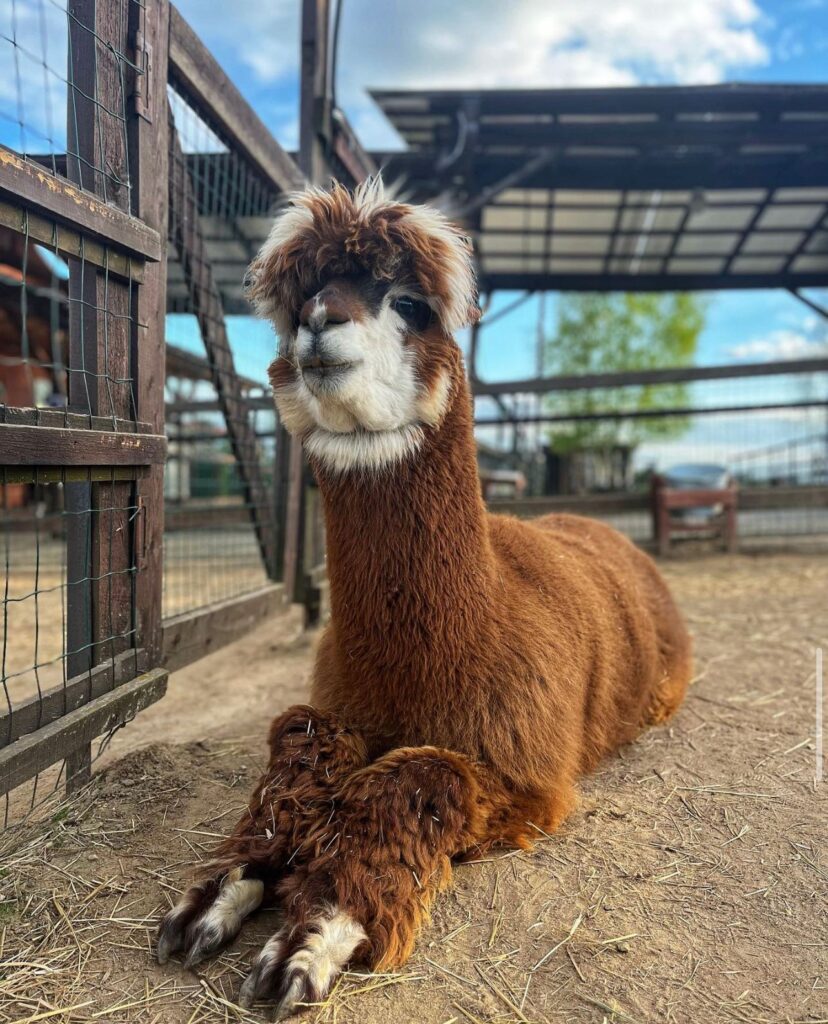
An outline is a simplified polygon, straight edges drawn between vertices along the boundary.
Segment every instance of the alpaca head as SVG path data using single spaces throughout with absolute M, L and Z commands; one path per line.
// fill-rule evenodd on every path
M 273 321 L 280 339 L 279 354 L 269 373 L 281 419 L 289 431 L 302 437 L 309 454 L 332 471 L 379 468 L 404 459 L 420 445 L 426 428 L 439 427 L 450 403 L 458 354 L 452 333 L 477 317 L 476 296 L 469 241 L 436 210 L 387 199 L 380 179 L 372 179 L 351 193 L 338 184 L 329 191 L 311 188 L 295 195 L 277 218 L 268 239 L 249 271 L 249 292 L 260 313 Z

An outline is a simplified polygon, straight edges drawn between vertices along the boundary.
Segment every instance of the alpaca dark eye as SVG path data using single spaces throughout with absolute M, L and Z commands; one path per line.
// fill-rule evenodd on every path
M 407 296 L 401 296 L 393 301 L 393 309 L 414 329 L 421 331 L 427 327 L 431 319 L 432 310 L 427 303 Z

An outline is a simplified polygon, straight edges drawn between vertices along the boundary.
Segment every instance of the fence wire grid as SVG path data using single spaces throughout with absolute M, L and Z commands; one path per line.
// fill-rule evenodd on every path
M 110 237 L 101 204 L 118 210 L 119 225 L 137 219 L 138 195 L 134 162 L 138 149 L 137 99 L 145 72 L 145 57 L 137 43 L 148 31 L 146 6 L 138 0 L 78 1 L 69 7 L 58 0 L 0 0 L 0 146 L 15 155 L 16 174 L 43 190 L 43 197 L 5 192 L 0 208 L 0 419 L 4 445 L 0 468 L 0 555 L 4 571 L 0 592 L 0 756 L 3 760 L 4 824 L 37 805 L 46 790 L 88 774 L 90 747 L 51 732 L 62 718 L 138 677 L 148 665 L 140 644 L 136 594 L 144 578 L 145 552 L 140 541 L 148 515 L 138 487 L 148 467 L 101 453 L 104 441 L 136 450 L 141 445 L 123 436 L 150 433 L 139 414 L 147 397 L 139 394 L 138 363 L 148 324 L 139 322 L 139 295 L 148 272 L 143 257 Z M 65 179 L 95 198 L 77 219 L 49 203 L 47 195 L 72 195 L 48 179 Z M 36 772 L 66 750 L 67 765 Z M 17 742 L 33 741 L 29 761 Z M 55 444 L 65 455 L 65 465 L 56 465 Z M 38 175 L 22 174 L 32 164 Z
M 3 467 L 0 471 L 0 556 L 4 566 L 3 587 L 0 597 L 0 681 L 3 705 L 0 709 L 0 746 L 5 746 L 59 718 L 91 699 L 111 691 L 121 680 L 139 674 L 139 660 L 135 647 L 135 623 L 131 610 L 138 567 L 124 535 L 124 523 L 134 520 L 139 511 L 113 469 L 36 469 Z M 32 805 L 37 795 L 37 776 L 30 792 Z M 9 819 L 9 794 L 5 796 L 4 818 Z
M 169 94 L 174 130 L 171 136 L 170 260 L 168 270 L 168 340 L 167 392 L 167 431 L 170 443 L 166 480 L 164 614 L 172 615 L 256 589 L 278 575 L 278 533 L 276 499 L 276 420 L 264 373 L 276 347 L 270 330 L 252 322 L 252 310 L 243 295 L 244 272 L 268 233 L 279 194 L 230 146 L 204 110 L 197 111 L 189 98 L 170 86 Z
M 128 137 L 128 103 L 132 78 L 145 72 L 127 52 L 127 29 L 133 19 L 140 24 L 146 11 L 141 0 L 117 0 L 97 8 L 93 0 L 81 0 L 69 9 L 59 0 L 3 0 L 0 19 L 0 65 L 6 69 L 6 88 L 0 91 L 0 142 L 48 170 L 67 177 L 110 202 L 128 209 L 131 205 L 131 182 Z

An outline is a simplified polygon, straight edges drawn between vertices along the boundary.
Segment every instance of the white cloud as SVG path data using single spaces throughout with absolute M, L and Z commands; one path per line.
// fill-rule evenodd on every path
M 359 117 L 365 144 L 382 146 L 390 137 L 381 116 L 373 111 L 365 95 L 365 87 L 506 87 L 615 86 L 642 83 L 707 83 L 721 80 L 735 70 L 763 64 L 769 57 L 756 32 L 761 15 L 753 0 L 694 0 L 688 3 L 666 0 L 628 0 L 620 5 L 601 0 L 517 0 L 509 5 L 499 0 L 460 0 L 449 6 L 442 0 L 421 0 L 416 4 L 378 6 L 373 0 L 349 0 L 344 12 L 340 54 L 342 101 L 350 115 Z
M 628 0 L 613 5 L 606 0 L 513 0 L 512 4 L 499 0 L 419 0 L 415 4 L 396 0 L 345 0 L 339 55 L 339 99 L 368 146 L 384 146 L 393 140 L 386 123 L 365 93 L 368 87 L 512 87 L 607 86 L 643 83 L 711 83 L 768 61 L 769 55 L 757 32 L 763 16 L 755 0 Z M 225 42 L 262 82 L 276 82 L 297 72 L 299 53 L 299 5 L 293 0 L 277 0 L 269 4 L 238 4 L 228 19 L 226 3 L 215 0 L 181 0 L 182 12 L 205 39 Z
M 828 342 L 816 339 L 798 331 L 787 329 L 780 329 L 771 332 L 765 336 L 752 339 L 728 349 L 728 355 L 737 360 L 768 361 L 816 357 L 828 354 Z
M 450 4 L 443 0 L 344 0 L 339 60 L 339 99 L 369 147 L 394 144 L 395 136 L 366 94 L 369 87 L 482 87 L 612 86 L 642 83 L 710 83 L 766 63 L 770 57 L 758 34 L 764 18 L 756 0 L 592 0 L 455 0 Z M 65 70 L 66 24 L 61 0 L 0 0 L 0 56 L 9 73 L 0 76 L 0 112 L 9 141 L 21 114 L 33 137 L 26 140 L 33 148 L 48 149 L 47 136 L 63 147 L 65 92 L 60 80 Z M 181 0 L 179 7 L 196 31 L 233 71 L 231 55 L 260 83 L 277 88 L 298 77 L 301 4 L 293 0 L 273 0 L 269 3 L 236 3 L 230 11 L 225 0 Z M 262 112 L 284 143 L 296 144 L 296 110 L 286 113 Z M 44 44 L 51 73 L 44 75 L 41 60 Z
M 691 4 L 671 0 L 632 0 L 612 5 L 603 0 L 518 0 L 508 5 L 499 0 L 460 0 L 449 7 L 441 0 L 421 0 L 416 4 L 377 5 L 374 0 L 350 0 L 344 10 L 341 62 L 344 73 L 370 85 L 469 86 L 610 85 L 637 81 L 706 82 L 723 78 L 729 69 L 762 64 L 769 56 L 755 31 L 762 13 L 752 0 L 695 0 Z
M 262 81 L 274 81 L 297 72 L 299 60 L 301 3 L 292 0 L 273 0 L 269 2 L 238 2 L 229 10 L 226 0 L 181 0 L 176 5 L 184 17 L 208 46 L 227 48 Z

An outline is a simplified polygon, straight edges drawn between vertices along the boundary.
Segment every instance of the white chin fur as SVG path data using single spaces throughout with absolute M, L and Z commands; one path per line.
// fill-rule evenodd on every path
M 318 427 L 311 430 L 305 439 L 305 448 L 308 454 L 319 461 L 326 470 L 339 473 L 362 469 L 367 470 L 377 470 L 400 463 L 416 452 L 422 443 L 424 436 L 422 427 L 416 423 L 403 426 L 395 430 L 381 431 L 356 431 L 348 433 L 333 433 Z
M 405 324 L 397 314 L 385 305 L 374 318 L 330 327 L 325 334 L 324 345 L 328 360 L 354 364 L 338 383 L 310 388 L 297 368 L 295 381 L 273 392 L 282 423 L 290 433 L 303 438 L 307 452 L 329 471 L 377 470 L 400 463 L 417 451 L 424 438 L 423 426 L 439 426 L 450 401 L 450 379 L 446 373 L 426 393 L 418 379 L 412 350 L 404 343 Z M 308 355 L 312 341 L 310 331 L 301 327 L 287 351 L 296 366 Z

